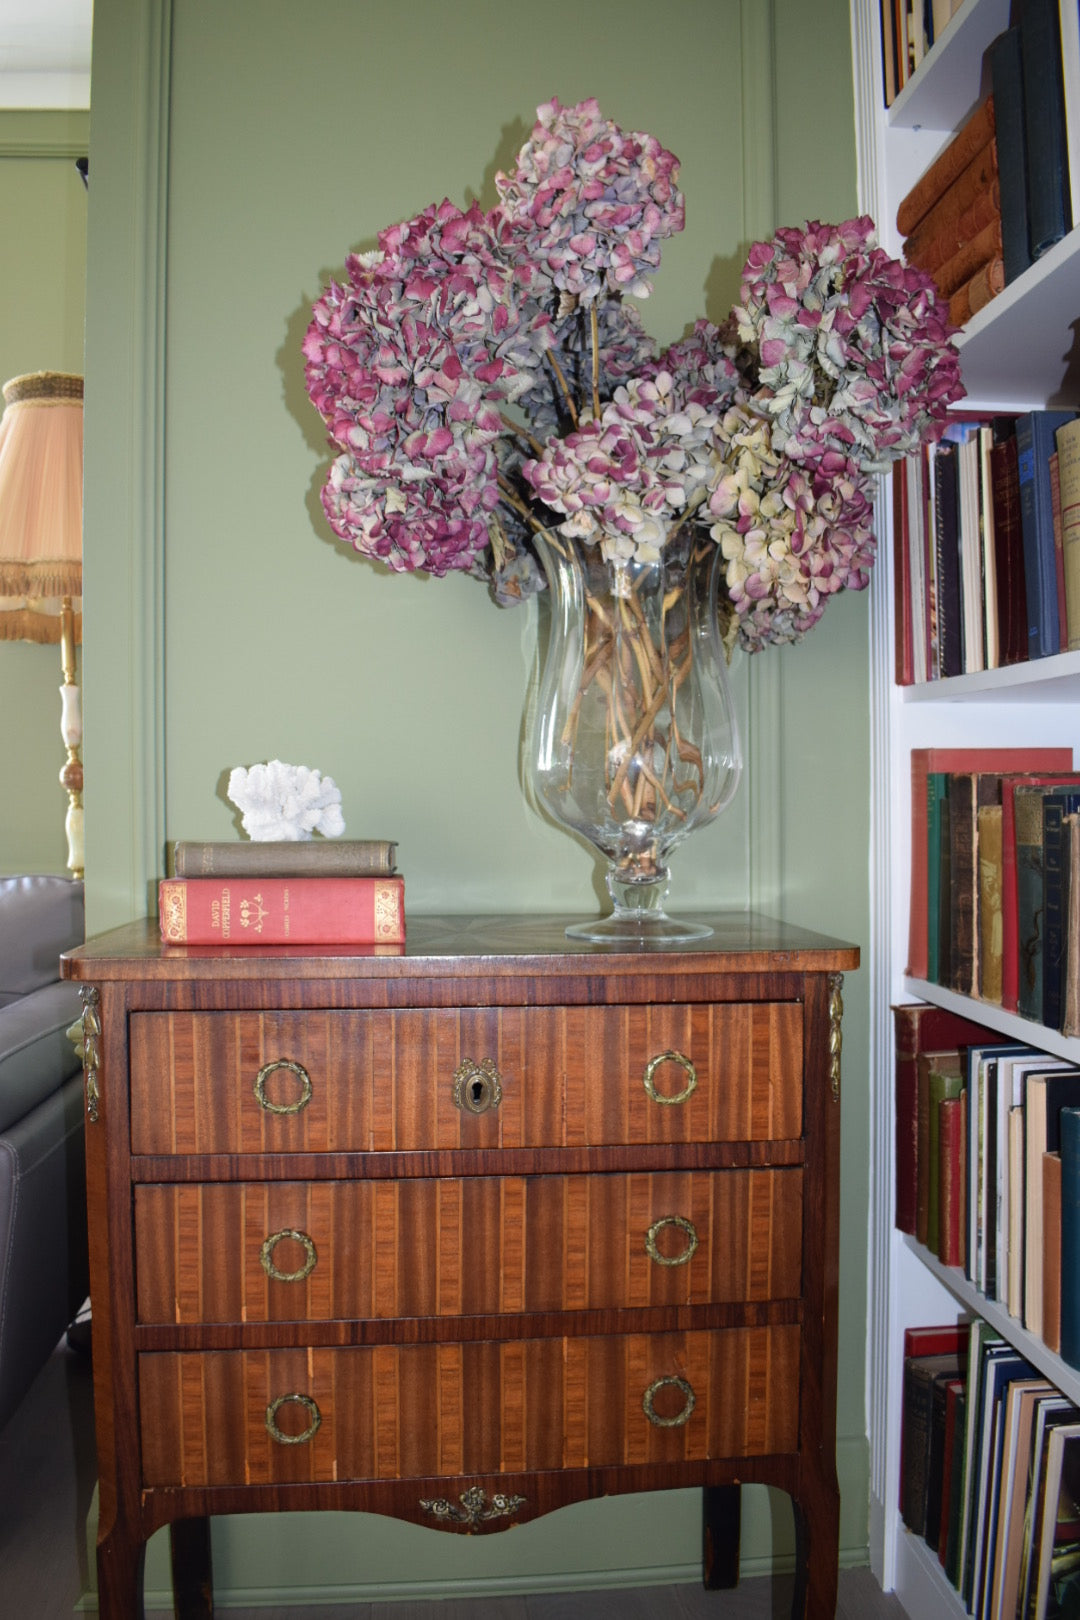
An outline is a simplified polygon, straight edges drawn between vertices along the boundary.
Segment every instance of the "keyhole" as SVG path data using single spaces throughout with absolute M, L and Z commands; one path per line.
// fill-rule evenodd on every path
M 486 1084 L 478 1078 L 471 1081 L 470 1092 L 471 1099 L 474 1106 L 479 1106 L 486 1100 L 487 1090 Z

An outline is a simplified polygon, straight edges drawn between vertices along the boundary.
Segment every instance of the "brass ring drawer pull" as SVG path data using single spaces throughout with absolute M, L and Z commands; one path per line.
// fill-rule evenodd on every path
M 646 1232 L 645 1247 L 649 1257 L 656 1264 L 668 1267 L 679 1266 L 689 1263 L 697 1249 L 699 1240 L 695 1225 L 689 1220 L 677 1214 L 659 1218 Z M 686 1239 L 686 1246 L 681 1252 L 673 1256 L 664 1255 L 657 1246 L 658 1235 L 667 1227 L 674 1227 L 684 1234 Z
M 308 1234 L 295 1229 L 283 1229 L 266 1238 L 260 1248 L 260 1262 L 265 1273 L 270 1279 L 288 1283 L 302 1281 L 311 1273 L 317 1262 L 317 1252 L 314 1242 Z M 304 1250 L 305 1258 L 302 1268 L 289 1272 L 281 1271 L 274 1262 L 273 1253 L 277 1244 L 284 1240 L 292 1240 L 300 1244 Z
M 493 1059 L 485 1058 L 477 1062 L 471 1059 L 464 1060 L 455 1072 L 453 1083 L 453 1102 L 457 1109 L 479 1115 L 499 1107 L 503 1096 L 501 1078 Z
M 306 1443 L 313 1438 L 321 1423 L 321 1415 L 315 1401 L 306 1395 L 299 1393 L 290 1393 L 279 1396 L 267 1406 L 265 1419 L 267 1431 L 275 1442 L 282 1445 L 296 1445 Z M 295 1435 L 284 1433 L 277 1424 L 277 1412 L 285 1404 L 298 1404 L 309 1414 L 310 1420 L 308 1427 L 301 1433 Z
M 271 1114 L 288 1115 L 299 1113 L 311 1099 L 313 1087 L 309 1074 L 302 1065 L 290 1060 L 277 1060 L 263 1066 L 258 1072 L 254 1084 L 254 1093 L 261 1109 Z M 300 1084 L 300 1094 L 294 1101 L 287 1103 L 274 1103 L 266 1094 L 266 1080 L 277 1070 L 284 1070 L 298 1077 Z
M 665 1376 L 654 1381 L 645 1392 L 642 1403 L 645 1414 L 651 1424 L 659 1428 L 680 1427 L 687 1423 L 696 1405 L 696 1397 L 690 1384 L 679 1376 Z M 654 1398 L 662 1390 L 669 1387 L 678 1389 L 684 1396 L 684 1408 L 673 1417 L 662 1417 L 655 1411 Z
M 652 1058 L 646 1066 L 643 1079 L 644 1087 L 648 1095 L 653 1102 L 664 1105 L 676 1105 L 686 1102 L 697 1087 L 697 1074 L 694 1064 L 684 1055 L 676 1051 L 666 1051 Z M 687 1077 L 684 1088 L 680 1093 L 670 1095 L 659 1092 L 655 1084 L 655 1076 L 659 1068 L 669 1062 L 678 1065 L 684 1070 Z

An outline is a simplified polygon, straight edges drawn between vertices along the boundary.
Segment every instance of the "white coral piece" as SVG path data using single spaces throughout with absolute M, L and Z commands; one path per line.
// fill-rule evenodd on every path
M 340 791 L 330 777 L 323 777 L 318 769 L 286 764 L 277 759 L 248 768 L 237 766 L 230 772 L 227 797 L 242 812 L 242 828 L 255 841 L 308 841 L 316 831 L 330 838 L 340 836 L 345 830 Z

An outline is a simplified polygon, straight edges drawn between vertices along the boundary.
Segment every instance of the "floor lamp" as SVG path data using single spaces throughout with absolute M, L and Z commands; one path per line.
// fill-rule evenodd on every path
M 83 379 L 75 375 L 44 371 L 13 378 L 3 386 L 4 409 L 0 424 L 0 639 L 60 644 L 63 681 L 61 688 L 61 733 L 67 756 L 59 776 L 69 801 L 65 822 L 69 871 L 81 879 L 84 865 L 80 695 L 76 679 L 76 646 L 81 640 L 82 512 Z

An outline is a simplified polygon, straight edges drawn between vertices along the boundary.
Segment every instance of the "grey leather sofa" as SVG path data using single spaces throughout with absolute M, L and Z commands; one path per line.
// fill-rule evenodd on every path
M 88 1291 L 82 1076 L 80 1061 L 66 1031 L 81 1012 L 77 986 L 59 982 L 59 953 L 84 941 L 82 883 L 55 876 L 0 877 L 0 1428 L 5 1424 L 83 1303 Z

